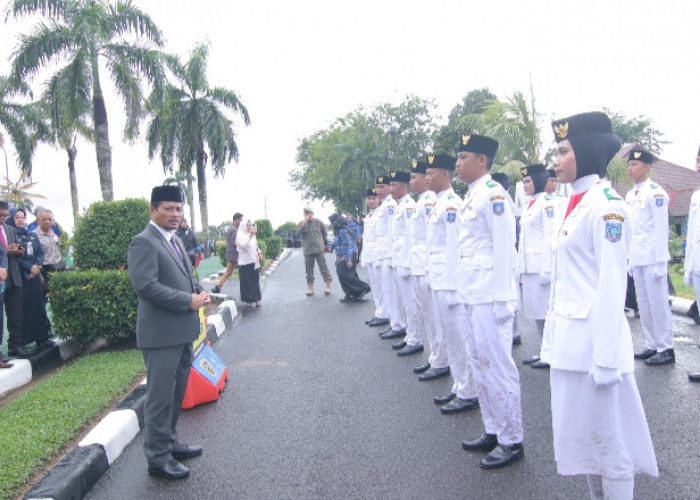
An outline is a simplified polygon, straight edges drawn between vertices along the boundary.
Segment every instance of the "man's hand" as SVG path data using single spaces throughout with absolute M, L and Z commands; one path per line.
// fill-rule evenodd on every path
M 5 268 L 0 268 L 0 281 L 4 281 L 7 279 L 8 275 L 7 269 Z
M 21 256 L 24 252 L 24 248 L 18 244 L 16 243 L 12 243 L 7 246 L 7 252 L 14 255 Z
M 33 265 L 30 270 L 29 277 L 31 279 L 38 275 L 40 273 L 41 269 L 39 266 L 35 265 Z
M 206 304 L 210 303 L 211 299 L 206 291 L 203 291 L 198 294 L 193 293 L 191 301 L 189 308 L 196 311 Z
M 352 260 L 348 260 L 346 264 L 348 268 L 352 268 L 354 264 Z

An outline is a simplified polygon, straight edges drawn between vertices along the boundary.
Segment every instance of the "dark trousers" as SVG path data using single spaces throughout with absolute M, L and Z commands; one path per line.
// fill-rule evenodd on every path
M 305 262 L 306 276 L 307 284 L 312 285 L 314 282 L 314 268 L 316 263 L 317 263 L 321 274 L 325 283 L 332 281 L 331 275 L 326 264 L 325 254 L 322 252 L 314 254 L 304 255 Z
M 161 467 L 173 458 L 171 452 L 173 446 L 178 440 L 176 428 L 191 368 L 193 357 L 192 343 L 188 343 L 170 347 L 141 349 L 147 371 L 147 393 L 144 412 L 145 425 L 144 442 L 144 451 L 149 467 Z
M 336 262 L 336 270 L 339 282 L 346 296 L 356 297 L 362 293 L 370 290 L 370 286 L 359 278 L 356 271 L 356 265 L 354 262 L 351 268 L 347 266 L 347 262 L 338 260 Z
M 2 302 L 0 302 L 0 343 L 2 343 L 3 332 L 1 326 L 3 323 L 3 311 L 7 316 L 8 344 L 8 349 L 13 349 L 22 345 L 23 331 L 23 310 L 22 306 L 23 298 L 23 287 L 9 286 L 6 280 L 6 287 L 4 293 L 0 295 Z

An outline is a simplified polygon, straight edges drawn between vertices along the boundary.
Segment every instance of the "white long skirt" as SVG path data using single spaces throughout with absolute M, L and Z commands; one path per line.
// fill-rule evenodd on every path
M 522 296 L 523 310 L 526 316 L 532 319 L 545 319 L 547 311 L 550 292 L 550 285 L 540 285 L 540 274 L 521 274 L 522 286 Z
M 644 473 L 654 476 L 659 476 L 656 459 L 644 411 L 633 373 L 623 375 L 622 382 L 611 387 L 597 388 L 588 373 L 551 368 L 550 373 L 554 450 L 558 473 L 564 475 L 593 474 L 615 479 L 633 478 L 635 474 Z

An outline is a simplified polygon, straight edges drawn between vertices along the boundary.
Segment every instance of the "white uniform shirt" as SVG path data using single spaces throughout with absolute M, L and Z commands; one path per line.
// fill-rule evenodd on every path
M 499 183 L 492 180 L 490 175 L 486 174 L 471 184 L 459 216 L 459 245 L 460 253 L 458 271 L 460 301 L 470 305 L 501 301 L 514 301 L 518 298 L 514 275 L 516 261 L 514 204 L 510 196 Z
M 534 199 L 526 204 L 520 219 L 521 227 L 517 259 L 516 274 L 539 274 L 543 272 L 551 272 L 549 239 L 552 232 L 555 213 L 558 209 L 557 202 L 547 194 L 542 192 L 535 195 Z
M 688 218 L 688 223 L 686 237 L 685 262 L 685 270 L 694 273 L 700 273 L 700 187 L 692 194 Z
M 392 255 L 391 247 L 392 239 L 392 233 L 393 217 L 397 207 L 395 200 L 389 195 L 382 200 L 380 205 L 376 210 L 377 221 L 376 224 L 376 244 L 377 242 L 376 252 L 377 260 L 391 259 Z
M 588 372 L 593 365 L 618 369 L 622 373 L 631 373 L 634 369 L 633 350 L 630 329 L 624 313 L 624 304 L 627 279 L 627 251 L 631 237 L 631 224 L 626 205 L 606 180 L 600 180 L 596 174 L 578 180 L 593 184 L 562 224 L 554 238 L 555 243 L 553 260 L 552 283 L 541 356 L 552 368 Z
M 458 240 L 459 226 L 457 220 L 457 216 L 462 206 L 462 200 L 451 187 L 436 194 L 436 201 L 429 218 L 427 237 L 428 257 L 428 276 L 430 288 L 434 290 L 457 290 L 457 276 Z
M 412 274 L 418 276 L 422 276 L 427 274 L 428 266 L 427 239 L 427 233 L 429 218 L 436 202 L 436 197 L 434 192 L 430 191 L 425 191 L 419 195 L 415 210 L 409 224 L 411 236 L 411 260 L 410 265 Z
M 392 229 L 392 267 L 410 269 L 411 252 L 410 254 L 411 242 L 411 235 L 409 229 L 409 221 L 414 216 L 416 204 L 410 195 L 407 194 L 397 201 L 397 208 L 394 214 Z
M 377 260 L 376 224 L 378 219 L 376 213 L 376 209 L 371 209 L 364 219 L 363 244 L 360 259 L 361 264 L 365 267 Z
M 671 257 L 668 249 L 669 235 L 668 208 L 669 198 L 665 190 L 657 184 L 648 179 L 631 189 L 626 196 L 626 202 L 629 208 L 632 225 L 632 237 L 628 254 L 629 266 L 633 267 L 650 265 L 658 263 L 667 263 Z

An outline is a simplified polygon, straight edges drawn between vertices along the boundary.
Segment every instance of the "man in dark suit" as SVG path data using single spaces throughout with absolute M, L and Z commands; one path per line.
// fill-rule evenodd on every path
M 10 356 L 29 357 L 30 353 L 22 347 L 23 327 L 22 296 L 22 286 L 23 282 L 17 259 L 24 253 L 24 248 L 18 244 L 17 235 L 14 228 L 6 223 L 9 212 L 9 205 L 5 200 L 0 200 L 0 243 L 6 250 L 8 262 L 6 269 L 7 275 L 3 297 L 4 309 L 7 315 L 8 343 L 8 352 Z M 0 325 L 2 325 L 2 304 L 0 304 Z
M 3 311 L 1 306 L 4 300 L 4 292 L 6 284 L 6 280 L 8 275 L 7 270 L 8 264 L 6 248 L 0 243 L 0 317 Z M 7 357 L 0 350 L 0 369 L 6 368 L 11 368 L 13 365 Z M 3 331 L 0 330 L 0 345 L 2 342 Z M 0 324 L 2 323 L 1 318 L 0 319 Z
M 150 474 L 171 479 L 183 478 L 189 475 L 189 469 L 177 460 L 199 456 L 202 451 L 201 447 L 182 444 L 178 439 L 176 427 L 192 363 L 193 351 L 192 343 L 199 335 L 199 308 L 211 301 L 208 295 L 195 281 L 182 243 L 174 235 L 182 217 L 182 192 L 176 186 L 158 186 L 152 189 L 150 212 L 151 220 L 146 228 L 131 241 L 127 255 L 130 280 L 139 300 L 136 332 L 138 348 L 142 351 L 147 371 L 147 394 L 145 408 L 145 427 L 144 450 Z

